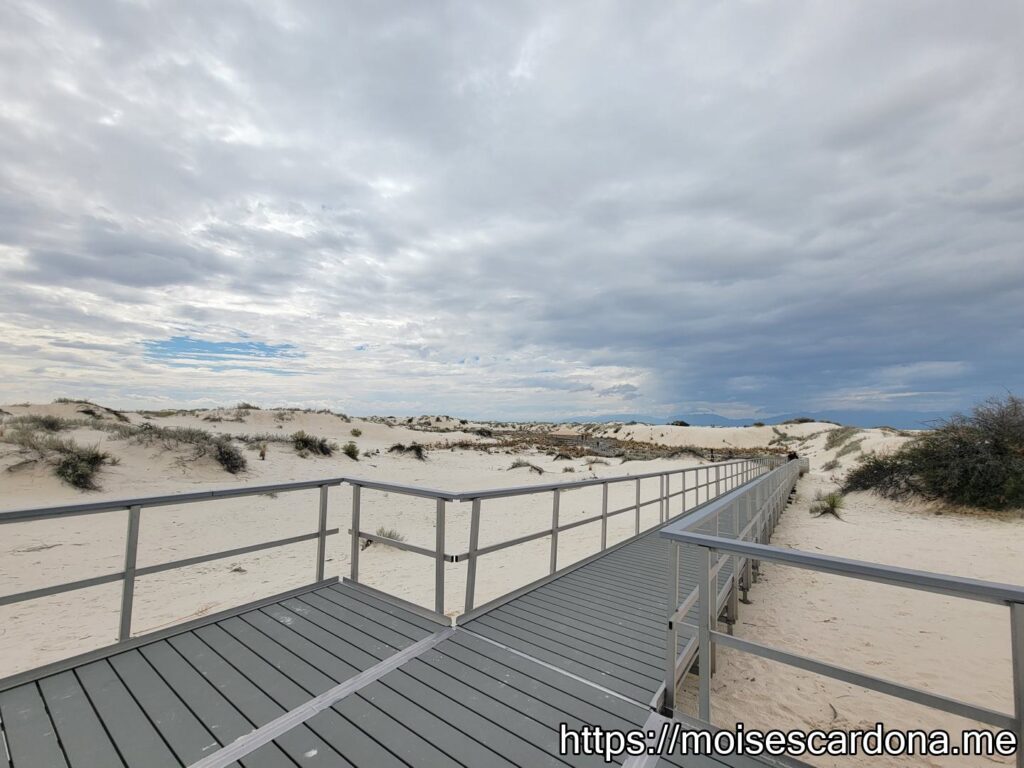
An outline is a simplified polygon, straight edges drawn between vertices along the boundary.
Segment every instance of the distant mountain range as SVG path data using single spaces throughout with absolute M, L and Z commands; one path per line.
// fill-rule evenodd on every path
M 625 422 L 634 421 L 652 424 L 667 424 L 678 419 L 694 426 L 749 426 L 756 422 L 773 425 L 797 418 L 810 418 L 816 421 L 830 421 L 865 428 L 888 426 L 900 429 L 923 429 L 931 427 L 936 421 L 950 417 L 949 412 L 881 411 L 851 410 L 828 410 L 813 412 L 801 412 L 765 417 L 756 417 L 737 419 L 726 417 L 713 413 L 690 414 L 669 418 L 647 414 L 613 414 L 598 416 L 568 418 L 563 422 Z

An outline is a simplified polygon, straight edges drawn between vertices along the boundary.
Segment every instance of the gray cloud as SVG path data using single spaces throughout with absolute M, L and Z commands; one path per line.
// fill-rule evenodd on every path
M 327 3 L 54 3 L 10 2 L 0 9 L 0 367 L 11 400 L 80 393 L 128 405 L 173 397 L 198 403 L 247 399 L 342 406 L 357 411 L 422 411 L 543 417 L 634 410 L 671 416 L 702 408 L 744 415 L 831 407 L 947 410 L 1021 382 L 1024 335 L 1024 163 L 1022 10 L 1012 4 L 977 10 L 946 2 L 867 8 L 808 2 L 779 7 L 543 4 L 355 6 Z M 180 337 L 296 345 L 305 354 L 288 379 L 251 368 L 182 371 L 172 360 L 145 360 L 145 344 Z

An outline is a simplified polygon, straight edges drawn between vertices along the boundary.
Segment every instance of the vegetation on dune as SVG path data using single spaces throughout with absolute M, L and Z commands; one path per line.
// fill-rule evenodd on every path
M 342 448 L 342 452 L 351 459 L 358 461 L 360 452 L 355 442 L 349 440 Z
M 354 428 L 350 430 L 350 435 L 353 437 L 357 438 L 361 436 L 362 434 L 362 430 L 358 428 Z
M 401 443 L 394 443 L 388 450 L 389 453 L 394 453 L 400 455 L 413 455 L 417 460 L 426 461 L 425 447 L 418 443 L 412 443 L 408 445 Z
M 844 491 L 870 490 L 890 498 L 899 499 L 914 495 L 927 499 L 992 510 L 1024 507 L 1024 400 L 1013 395 L 1002 398 L 992 398 L 977 406 L 967 415 L 960 414 L 917 436 L 894 452 L 886 455 L 867 455 L 846 475 Z
M 825 515 L 830 515 L 838 519 L 842 519 L 838 512 L 845 507 L 845 500 L 842 494 L 838 491 L 829 492 L 824 494 L 818 491 L 810 507 L 810 513 L 818 517 Z
M 84 490 L 97 490 L 96 476 L 103 465 L 115 465 L 119 462 L 107 453 L 99 450 L 98 446 L 83 446 L 69 439 L 61 439 L 52 434 L 38 435 L 33 431 L 16 430 L 9 432 L 5 432 L 0 438 L 4 442 L 35 453 L 49 464 L 57 477 L 75 487 Z
M 855 434 L 861 431 L 857 428 L 852 426 L 842 426 L 828 432 L 826 438 L 824 446 L 825 450 L 832 450 L 841 446 Z
M 527 468 L 531 471 L 535 472 L 538 474 L 544 474 L 544 469 L 524 459 L 515 459 L 508 469 L 511 470 L 519 468 Z
M 300 430 L 291 435 L 291 439 L 293 446 L 297 452 L 306 452 L 313 455 L 330 456 L 338 446 L 326 438 L 310 435 Z
M 822 464 L 822 469 L 825 471 L 831 471 L 836 469 L 840 466 L 840 462 L 836 459 L 832 459 Z

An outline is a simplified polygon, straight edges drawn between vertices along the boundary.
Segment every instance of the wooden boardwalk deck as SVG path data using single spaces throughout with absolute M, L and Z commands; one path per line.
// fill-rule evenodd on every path
M 114 649 L 107 655 L 0 692 L 0 765 L 4 768 L 132 768 L 239 765 L 254 768 L 288 766 L 523 766 L 604 765 L 600 756 L 559 755 L 559 724 L 622 729 L 642 728 L 651 716 L 650 701 L 661 683 L 665 639 L 667 542 L 651 533 L 600 555 L 471 618 L 454 630 L 353 584 L 325 585 L 124 650 Z M 767 764 L 750 758 L 669 757 L 647 763 L 685 768 L 750 768 Z M 692 574 L 683 573 L 683 589 L 692 588 Z

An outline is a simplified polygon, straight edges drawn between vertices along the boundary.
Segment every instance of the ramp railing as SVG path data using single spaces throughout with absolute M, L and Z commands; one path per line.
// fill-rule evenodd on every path
M 544 537 L 550 537 L 550 572 L 558 569 L 558 534 L 583 525 L 601 523 L 601 549 L 606 549 L 608 519 L 633 511 L 635 515 L 635 533 L 641 533 L 641 509 L 657 503 L 659 510 L 658 525 L 670 519 L 673 499 L 681 499 L 679 512 L 686 510 L 688 494 L 694 504 L 703 503 L 767 471 L 779 458 L 767 456 L 640 474 L 538 485 L 457 492 L 351 477 L 341 477 L 94 502 L 0 512 L 0 529 L 6 524 L 126 511 L 124 565 L 120 570 L 0 596 L 0 606 L 20 603 L 109 583 L 122 582 L 117 642 L 126 642 L 132 637 L 132 621 L 136 579 L 152 574 L 313 540 L 318 543 L 313 569 L 316 583 L 325 580 L 327 538 L 341 532 L 328 526 L 329 488 L 346 484 L 352 487 L 349 580 L 359 583 L 361 541 L 373 541 L 430 558 L 434 561 L 434 615 L 443 617 L 445 609 L 445 563 L 467 562 L 466 611 L 473 609 L 478 557 Z M 143 512 L 169 506 L 300 491 L 318 489 L 318 525 L 315 531 L 235 548 L 154 564 L 138 565 L 139 531 L 145 520 Z M 435 500 L 436 529 L 434 547 L 425 547 L 361 530 L 362 493 L 368 490 Z M 543 531 L 479 547 L 479 535 L 483 517 L 480 509 L 485 501 L 534 494 L 552 494 L 552 524 Z M 559 498 L 566 490 L 602 485 L 604 502 L 601 511 L 581 520 L 566 522 L 559 519 Z M 469 502 L 472 506 L 469 550 L 461 553 L 446 552 L 447 505 L 452 502 Z M 625 507 L 608 510 L 608 486 L 626 483 L 636 484 L 635 502 Z M 641 499 L 641 481 L 659 477 L 659 491 L 653 498 Z
M 730 505 L 737 514 L 740 528 L 712 533 L 694 526 L 695 519 L 685 518 L 666 527 L 659 533 L 673 544 L 670 559 L 669 583 L 676 583 L 681 551 L 697 560 L 698 587 L 680 603 L 678 593 L 669 603 L 675 607 L 668 619 L 668 647 L 674 648 L 679 623 L 695 608 L 698 620 L 698 718 L 711 722 L 711 682 L 715 646 L 720 645 L 1000 728 L 1017 735 L 1017 768 L 1024 767 L 1024 587 L 888 566 L 767 545 L 766 531 L 770 532 L 796 478 L 797 462 L 790 462 L 720 500 L 717 505 Z M 713 584 L 715 575 L 730 560 L 740 569 L 763 561 L 969 600 L 1005 605 L 1009 612 L 1011 641 L 1014 713 L 1006 713 L 895 682 L 741 638 L 717 629 L 719 609 Z M 662 703 L 662 712 L 670 717 L 675 707 L 675 693 L 679 678 L 690 668 L 680 669 L 674 653 L 666 662 L 665 690 Z

